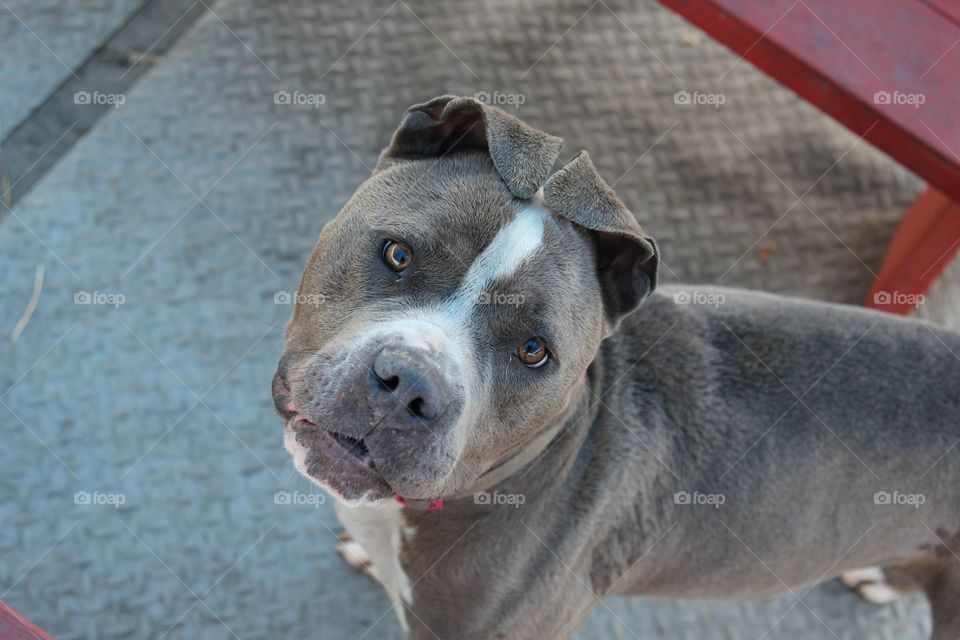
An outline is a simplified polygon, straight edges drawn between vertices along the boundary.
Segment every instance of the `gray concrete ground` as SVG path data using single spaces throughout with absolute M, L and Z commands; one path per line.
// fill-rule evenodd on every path
M 1 121 L 5 132 L 12 130 L 59 85 L 74 74 L 76 68 L 116 29 L 142 4 L 144 0 L 3 0 L 0 5 L 0 75 L 3 79 Z
M 399 630 L 383 594 L 363 576 L 350 572 L 333 553 L 337 524 L 325 499 L 291 471 L 267 392 L 290 306 L 274 302 L 277 292 L 291 291 L 315 237 L 365 176 L 406 106 L 442 93 L 521 95 L 516 114 L 567 139 L 563 160 L 584 147 L 662 246 L 666 280 L 717 282 L 856 304 L 863 296 L 901 213 L 922 187 L 917 179 L 653 2 L 579 0 L 471 3 L 223 0 L 209 8 L 187 34 L 18 203 L 0 230 L 0 429 L 0 596 L 60 638 L 398 638 Z M 614 599 L 597 607 L 578 638 L 923 638 L 930 628 L 926 604 L 914 597 L 883 608 L 867 606 L 834 582 L 766 602 L 722 603 Z M 23 119 L 64 72 L 97 42 L 134 2 L 75 3 L 55 12 L 50 4 L 0 1 L 0 31 L 24 38 L 17 24 L 29 25 L 53 52 L 20 45 L 1 57 L 0 112 L 9 121 Z M 957 326 L 955 266 L 920 311 L 941 322 Z M 39 264 L 46 268 L 39 306 L 18 342 L 7 339 L 29 299 Z M 676 91 L 722 94 L 720 107 L 676 105 Z M 277 104 L 276 91 L 323 97 L 323 105 Z M 283 504 L 286 495 L 307 504 Z

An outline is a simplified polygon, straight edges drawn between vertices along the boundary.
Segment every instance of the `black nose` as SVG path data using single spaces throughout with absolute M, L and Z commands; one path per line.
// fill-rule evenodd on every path
M 275 374 L 272 383 L 272 394 L 276 410 L 285 419 L 289 419 L 296 411 L 292 401 L 291 392 L 284 376 L 283 376 L 279 370 Z
M 370 384 L 371 397 L 387 418 L 386 423 L 398 426 L 418 426 L 434 421 L 442 415 L 449 399 L 444 391 L 445 387 L 442 376 L 435 365 L 428 361 L 427 354 L 411 349 L 398 346 L 384 348 L 374 359 Z

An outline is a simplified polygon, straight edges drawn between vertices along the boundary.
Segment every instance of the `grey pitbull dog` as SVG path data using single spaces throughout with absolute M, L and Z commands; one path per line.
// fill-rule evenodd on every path
M 925 591 L 932 606 L 934 639 L 960 638 L 960 460 L 960 336 L 931 325 L 863 309 L 729 289 L 657 289 L 658 249 L 582 153 L 551 175 L 562 141 L 472 99 L 447 96 L 410 108 L 375 170 L 320 236 L 302 276 L 299 293 L 322 304 L 297 303 L 273 386 L 275 404 L 285 421 L 284 440 L 298 470 L 337 497 L 337 514 L 353 538 L 341 550 L 353 564 L 370 564 L 412 638 L 556 638 L 569 636 L 599 599 L 608 595 L 711 598 L 762 598 L 807 587 L 840 574 L 868 600 L 885 601 L 912 587 Z

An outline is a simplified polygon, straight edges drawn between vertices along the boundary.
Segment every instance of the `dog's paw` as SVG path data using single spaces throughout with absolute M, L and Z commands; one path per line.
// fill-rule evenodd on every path
M 341 542 L 335 546 L 335 550 L 351 568 L 360 571 L 378 583 L 379 579 L 374 569 L 371 559 L 364 548 L 357 542 L 353 540 L 349 533 L 345 532 L 339 536 Z
M 861 569 L 851 570 L 841 574 L 840 579 L 842 583 L 856 592 L 866 602 L 879 605 L 887 604 L 899 598 L 902 593 L 889 584 L 883 569 L 879 567 L 871 567 Z

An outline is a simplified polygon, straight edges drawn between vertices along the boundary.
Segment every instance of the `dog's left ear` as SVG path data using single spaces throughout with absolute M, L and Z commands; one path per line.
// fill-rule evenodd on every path
M 544 202 L 559 214 L 587 230 L 594 244 L 597 263 L 597 270 L 606 316 L 608 333 L 614 331 L 622 317 L 634 310 L 656 287 L 659 262 L 659 254 L 655 241 L 645 234 L 636 219 L 599 175 L 586 152 L 581 152 L 569 163 L 548 179 L 543 188 Z
M 530 126 L 498 108 L 490 106 L 469 97 L 456 97 L 448 95 L 411 107 L 393 136 L 389 147 L 382 152 L 374 173 L 378 173 L 398 160 L 430 158 L 438 158 L 452 152 L 487 150 L 495 167 L 513 195 L 520 198 L 529 198 L 543 185 L 560 151 L 562 140 Z

